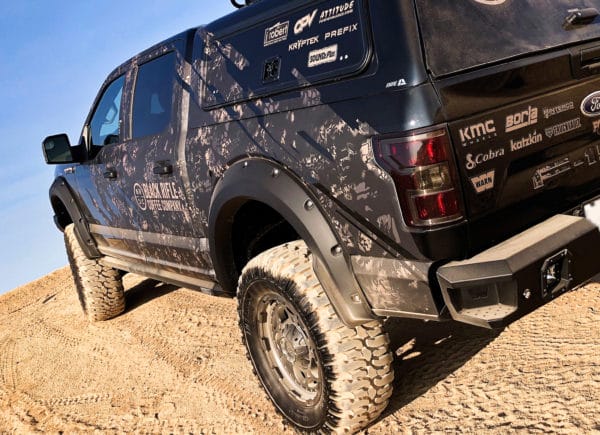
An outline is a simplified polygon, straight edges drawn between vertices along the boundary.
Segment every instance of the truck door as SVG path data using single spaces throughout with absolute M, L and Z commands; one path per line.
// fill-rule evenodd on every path
M 85 212 L 90 228 L 101 252 L 107 255 L 130 258 L 142 256 L 139 243 L 135 238 L 122 237 L 122 231 L 116 230 L 126 228 L 134 219 L 133 212 L 118 180 L 119 167 L 122 157 L 125 144 L 125 133 L 123 127 L 123 110 L 125 103 L 126 74 L 117 72 L 114 77 L 110 77 L 102 91 L 84 128 L 83 139 L 87 146 L 88 159 L 71 170 L 75 172 L 79 202 L 85 206 Z
M 136 219 L 130 227 L 133 231 L 130 235 L 140 241 L 145 262 L 159 264 L 162 269 L 193 276 L 211 275 L 208 256 L 208 244 L 200 226 L 195 224 L 194 211 L 186 189 L 185 154 L 185 140 L 187 132 L 187 105 L 181 103 L 185 93 L 184 63 L 185 41 L 175 40 L 141 55 L 134 70 L 133 94 L 131 98 L 130 137 L 124 152 L 119 175 L 123 190 L 130 200 Z

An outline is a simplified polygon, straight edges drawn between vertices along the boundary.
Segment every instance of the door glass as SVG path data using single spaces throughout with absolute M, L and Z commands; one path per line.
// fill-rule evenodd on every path
M 133 111 L 133 139 L 160 133 L 169 125 L 171 119 L 173 92 L 173 86 L 175 74 L 175 52 L 171 52 L 156 59 L 144 64 L 139 67 L 135 88 Z
M 96 108 L 90 124 L 91 141 L 93 146 L 101 146 L 120 141 L 120 113 L 124 76 L 121 76 L 110 84 L 102 96 Z

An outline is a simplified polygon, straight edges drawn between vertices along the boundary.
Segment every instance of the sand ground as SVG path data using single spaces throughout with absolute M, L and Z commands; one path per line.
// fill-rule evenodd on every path
M 68 268 L 64 268 L 0 297 L 0 432 L 73 431 L 200 433 L 291 433 L 260 388 L 245 357 L 237 327 L 235 301 L 203 294 L 126 275 L 127 311 L 121 317 L 92 325 L 83 320 Z M 498 333 L 452 323 L 439 324 L 408 320 L 387 322 L 395 355 L 396 387 L 390 405 L 380 420 L 367 429 L 368 434 L 448 432 L 494 433 L 519 432 L 588 433 L 600 430 L 600 286 L 597 282 L 563 296 Z

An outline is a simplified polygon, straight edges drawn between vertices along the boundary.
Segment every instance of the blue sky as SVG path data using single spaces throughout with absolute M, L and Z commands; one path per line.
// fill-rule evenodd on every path
M 110 71 L 128 58 L 159 41 L 186 29 L 207 23 L 234 10 L 228 0 L 155 0 L 133 1 L 99 0 L 73 1 L 22 0 L 0 3 L 0 146 L 2 157 L 0 161 L 0 294 L 67 264 L 61 233 L 54 226 L 47 192 L 53 177 L 53 168 L 45 165 L 41 151 L 41 141 L 47 135 L 64 132 L 68 133 L 72 142 L 76 142 L 89 108 L 101 84 Z

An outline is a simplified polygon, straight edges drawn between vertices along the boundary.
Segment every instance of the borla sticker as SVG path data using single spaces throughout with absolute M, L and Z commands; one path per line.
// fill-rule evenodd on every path
M 597 91 L 584 98 L 581 104 L 581 111 L 585 116 L 590 117 L 595 117 L 600 116 L 600 91 Z

